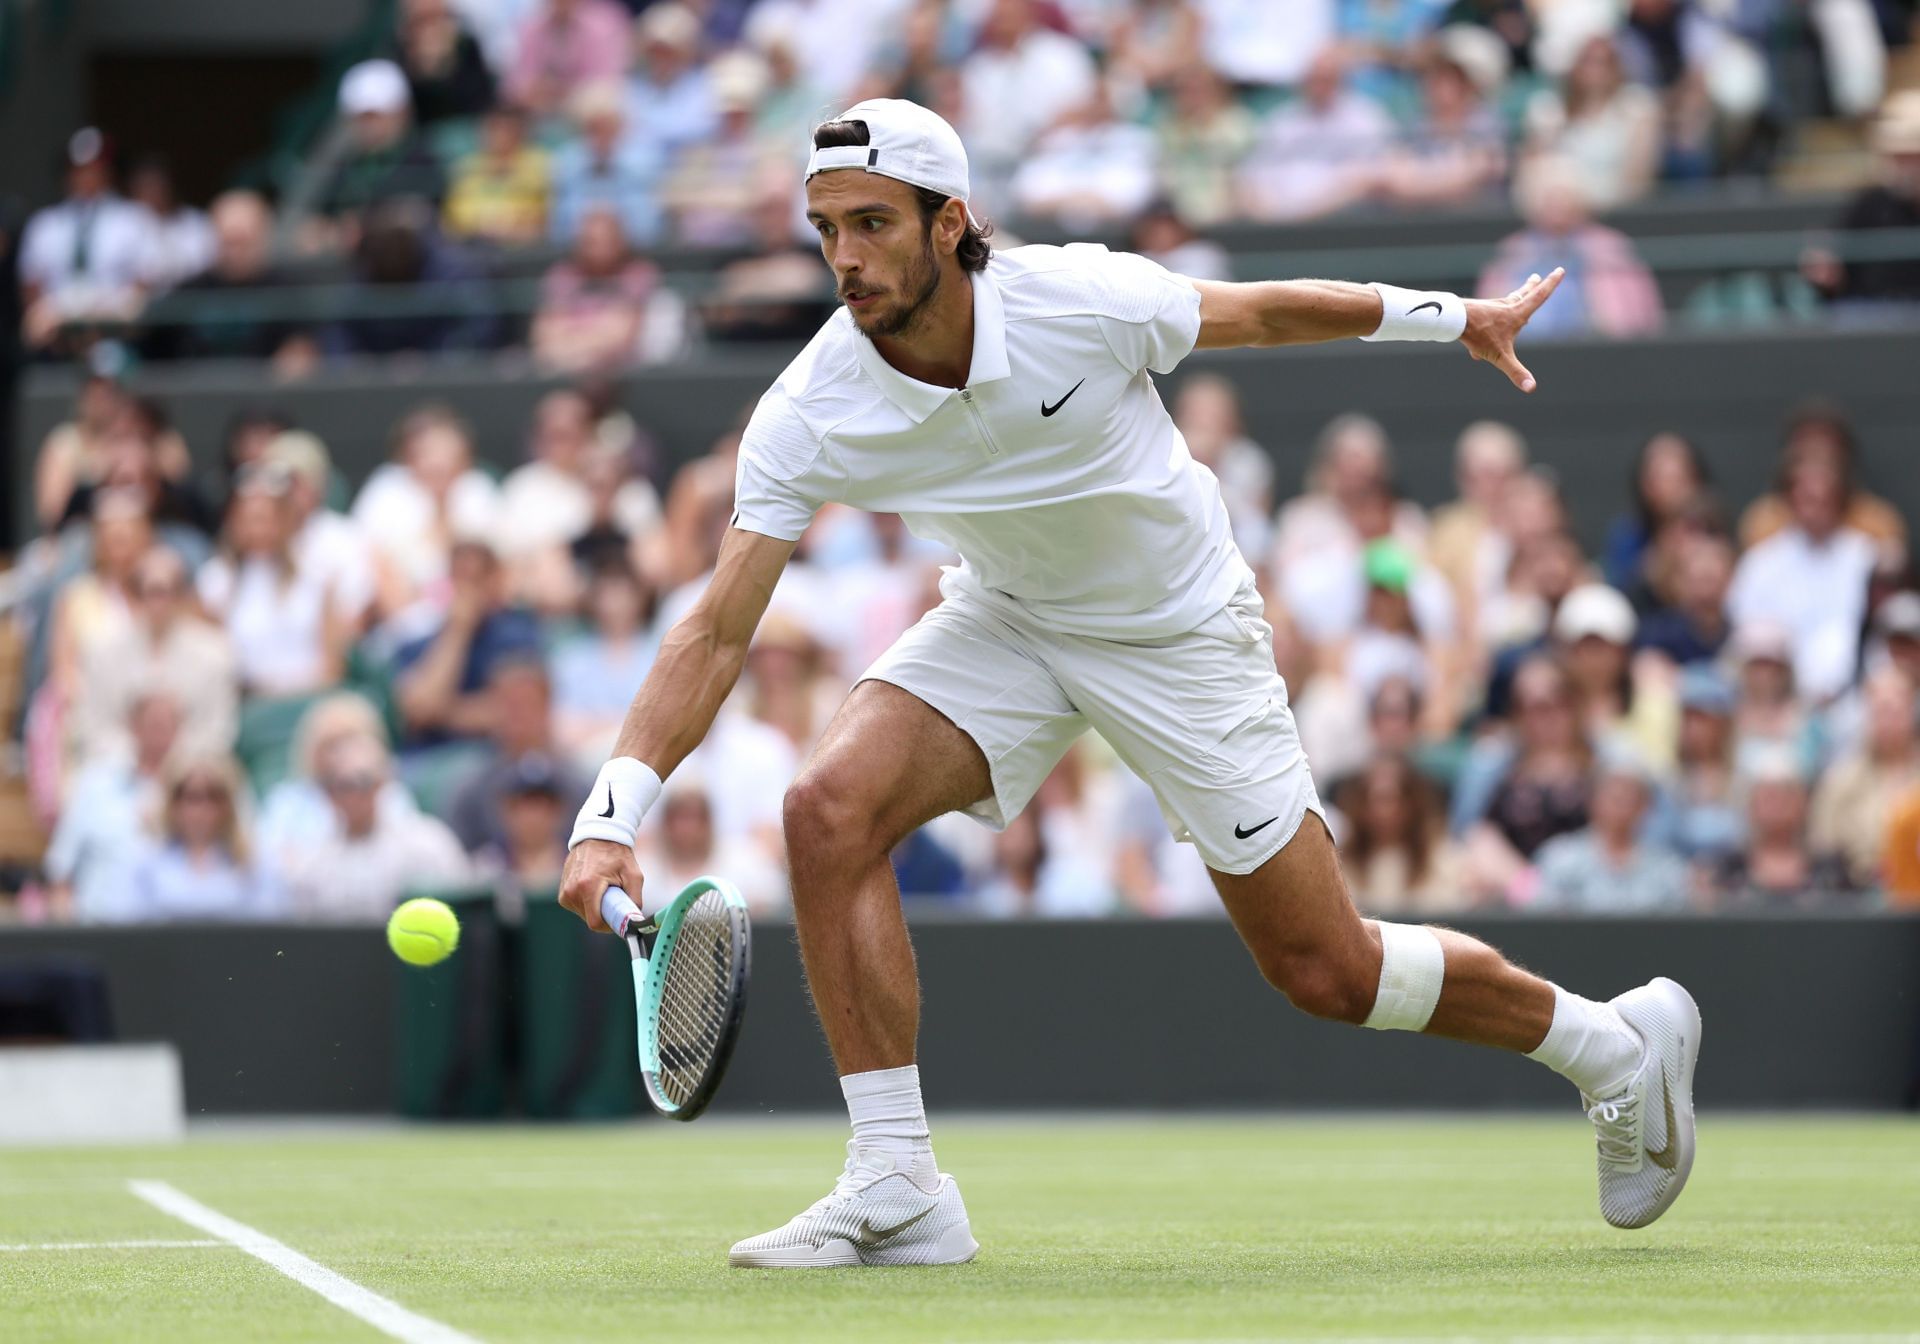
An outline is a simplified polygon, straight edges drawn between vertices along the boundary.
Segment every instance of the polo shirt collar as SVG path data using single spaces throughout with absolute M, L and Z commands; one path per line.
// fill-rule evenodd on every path
M 1004 310 L 991 264 L 984 270 L 970 274 L 973 302 L 974 331 L 968 383 L 969 387 L 1009 376 Z M 917 423 L 924 422 L 946 402 L 956 389 L 927 384 L 902 373 L 887 362 L 870 339 L 856 330 L 855 350 L 859 361 L 885 397 Z

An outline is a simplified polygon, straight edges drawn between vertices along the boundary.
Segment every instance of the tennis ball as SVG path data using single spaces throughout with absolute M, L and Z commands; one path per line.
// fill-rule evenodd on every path
M 403 903 L 392 913 L 387 926 L 388 943 L 396 955 L 409 964 L 426 967 L 441 962 L 456 949 L 459 939 L 459 922 L 452 909 L 442 901 L 430 898 L 416 898 Z

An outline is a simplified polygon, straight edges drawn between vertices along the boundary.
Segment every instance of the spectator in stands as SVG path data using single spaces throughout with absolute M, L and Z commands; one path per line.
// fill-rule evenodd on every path
M 1712 877 L 1712 904 L 1719 909 L 1786 908 L 1818 908 L 1852 892 L 1845 864 L 1836 856 L 1817 857 L 1810 852 L 1807 843 L 1808 793 L 1805 777 L 1790 752 L 1770 751 L 1754 761 L 1747 782 L 1748 844 L 1730 856 Z
M 504 104 L 489 110 L 482 125 L 480 144 L 456 163 L 444 215 L 444 227 L 451 236 L 509 247 L 528 247 L 546 238 L 553 169 L 546 151 L 528 143 L 527 113 L 517 106 Z
M 1258 125 L 1249 110 L 1235 98 L 1231 87 L 1213 70 L 1197 62 L 1173 73 L 1171 105 L 1157 122 L 1157 177 L 1178 217 L 1202 228 L 1233 218 L 1236 208 L 1235 178 L 1257 139 Z
M 1817 780 L 1811 801 L 1810 847 L 1815 855 L 1837 857 L 1847 869 L 1848 885 L 1865 889 L 1878 885 L 1888 824 L 1900 799 L 1920 785 L 1920 742 L 1916 742 L 1915 685 L 1903 671 L 1890 664 L 1869 675 L 1862 688 L 1865 714 L 1863 739 L 1838 756 Z
M 642 13 L 633 28 L 632 43 L 637 56 L 627 83 L 627 114 L 629 125 L 671 157 L 707 139 L 716 129 L 717 113 L 707 69 L 699 63 L 700 21 L 692 9 L 677 0 L 658 0 Z
M 1516 729 L 1512 743 L 1476 749 L 1476 779 L 1463 778 L 1456 793 L 1456 830 L 1464 834 L 1464 877 L 1473 891 L 1496 897 L 1525 898 L 1533 879 L 1530 863 L 1541 846 L 1556 836 L 1582 829 L 1589 821 L 1594 751 L 1581 720 L 1572 685 L 1562 665 L 1548 654 L 1528 658 L 1513 677 Z
M 123 403 L 103 438 L 98 479 L 77 485 L 68 498 L 66 513 L 56 528 L 90 517 L 97 494 L 107 490 L 125 490 L 140 499 L 149 517 L 168 540 L 193 560 L 205 555 L 204 539 L 217 529 L 219 515 L 190 478 L 191 464 L 183 437 L 170 425 L 164 406 L 152 398 L 129 398 Z
M 1338 808 L 1348 827 L 1339 849 L 1344 878 L 1357 904 L 1370 915 L 1380 916 L 1460 910 L 1469 903 L 1458 872 L 1458 856 L 1447 839 L 1437 798 L 1432 789 L 1404 756 L 1382 753 L 1338 791 Z
M 1124 105 L 1132 105 L 1148 94 L 1175 87 L 1187 71 L 1209 68 L 1202 52 L 1203 17 L 1194 0 L 1141 0 L 1134 4 L 1119 7 L 1107 36 L 1106 68 L 1116 83 L 1116 92 Z
M 1261 557 L 1269 544 L 1274 490 L 1274 465 L 1270 454 L 1246 434 L 1238 392 L 1234 384 L 1219 374 L 1203 373 L 1190 375 L 1180 385 L 1172 407 L 1173 418 L 1193 457 L 1210 469 L 1219 480 L 1237 543 L 1247 557 Z
M 1233 279 L 1233 267 L 1226 249 L 1219 244 L 1198 234 L 1164 198 L 1148 204 L 1132 223 L 1128 248 L 1189 279 L 1228 280 Z
M 1839 477 L 1843 496 L 1843 526 L 1873 539 L 1883 555 L 1904 556 L 1908 528 L 1899 510 L 1886 500 L 1866 490 L 1859 481 L 1858 443 L 1849 418 L 1837 407 L 1818 401 L 1801 406 L 1790 415 L 1776 489 L 1751 503 L 1740 518 L 1740 541 L 1743 548 L 1752 548 L 1789 528 L 1794 520 L 1788 484 L 1802 462 L 1812 460 Z
M 499 329 L 496 300 L 473 261 L 439 234 L 437 209 L 425 199 L 397 197 L 372 206 L 362 215 L 353 258 L 354 281 L 345 298 L 346 316 L 321 331 L 320 342 L 327 353 L 336 357 L 403 354 L 435 355 L 480 350 L 494 345 Z
M 1300 86 L 1299 97 L 1270 113 L 1260 128 L 1258 141 L 1239 171 L 1238 194 L 1240 209 L 1253 219 L 1267 221 L 1307 219 L 1339 211 L 1370 196 L 1379 181 L 1379 165 L 1393 143 L 1394 127 L 1391 117 L 1375 100 L 1347 86 L 1347 59 L 1339 48 L 1330 46 L 1316 55 Z
M 754 240 L 747 254 L 726 264 L 719 272 L 713 291 L 701 302 L 700 321 L 708 338 L 720 340 L 784 340 L 799 344 L 810 338 L 831 310 L 831 285 L 817 242 L 798 236 L 794 214 L 795 193 L 790 175 L 783 172 L 764 180 L 753 209 Z
M 548 368 L 566 373 L 607 372 L 662 351 L 662 338 L 649 328 L 649 314 L 660 290 L 658 268 L 631 252 L 617 213 L 610 207 L 598 206 L 587 209 L 570 255 L 550 268 L 542 283 L 540 306 L 534 320 L 529 342 L 535 359 Z
M 1654 796 L 1654 778 L 1647 766 L 1626 752 L 1603 753 L 1595 770 L 1588 827 L 1549 840 L 1538 851 L 1539 890 L 1530 908 L 1541 911 L 1593 914 L 1636 914 L 1682 910 L 1688 904 L 1689 880 L 1686 865 L 1676 853 L 1644 837 L 1642 825 Z
M 1266 0 L 1196 0 L 1202 23 L 1204 53 L 1207 63 L 1238 85 L 1291 86 L 1298 84 L 1311 63 L 1336 37 L 1336 0 L 1293 0 L 1282 12 Z
M 402 0 L 391 56 L 404 73 L 409 88 L 413 118 L 423 127 L 444 121 L 479 117 L 494 104 L 495 80 L 474 36 L 467 31 L 450 0 Z
M 1356 556 L 1364 540 L 1354 520 L 1357 512 L 1384 490 L 1391 494 L 1392 465 L 1391 447 L 1383 427 L 1369 416 L 1353 413 L 1337 416 L 1319 434 L 1303 492 L 1282 505 L 1277 515 L 1272 568 L 1283 576 L 1298 560 L 1333 549 L 1343 549 Z M 1416 503 L 1400 500 L 1394 506 L 1390 533 L 1418 552 L 1425 552 L 1426 523 Z
M 608 565 L 596 570 L 588 586 L 585 604 L 590 629 L 560 643 L 552 655 L 556 743 L 571 761 L 595 769 L 610 753 L 631 702 L 651 667 L 660 642 L 649 623 L 655 596 L 630 567 Z
M 1516 70 L 1532 70 L 1532 57 L 1536 34 L 1531 0 L 1453 0 L 1438 19 L 1441 27 L 1463 24 L 1475 25 L 1489 29 L 1506 44 L 1512 66 Z
M 1554 614 L 1565 597 L 1588 576 L 1588 565 L 1579 543 L 1561 526 L 1550 526 L 1542 530 L 1525 532 L 1515 536 L 1513 555 L 1502 589 L 1480 608 L 1480 625 L 1474 636 L 1479 647 L 1493 651 L 1494 661 L 1487 688 L 1485 711 L 1496 719 L 1506 716 L 1512 676 L 1520 661 L 1540 647 L 1548 635 Z M 1522 473 L 1510 495 L 1533 493 L 1541 478 L 1537 472 Z M 1513 531 L 1515 510 L 1510 499 L 1508 505 L 1509 531 Z
M 776 17 L 774 23 L 754 23 L 765 7 L 757 7 L 747 26 L 747 46 L 764 60 L 768 82 L 756 111 L 756 130 L 764 142 L 786 148 L 803 144 L 826 102 L 799 60 L 793 27 Z
M 487 750 L 460 778 L 453 789 L 447 815 L 452 828 L 470 852 L 490 843 L 504 852 L 510 847 L 504 803 L 526 771 L 536 769 L 551 771 L 556 796 L 570 800 L 584 799 L 593 782 L 561 759 L 553 731 L 552 688 L 547 669 L 537 648 L 500 657 L 492 666 L 483 692 L 489 709 Z M 572 813 L 556 810 L 552 820 L 554 837 L 563 851 L 572 826 Z
M 472 536 L 455 542 L 449 564 L 451 592 L 439 630 L 402 646 L 394 656 L 395 699 L 406 734 L 403 746 L 420 747 L 457 739 L 478 739 L 499 731 L 532 731 L 533 725 L 504 725 L 495 683 L 502 666 L 539 658 L 542 645 L 537 621 L 530 612 L 508 605 L 504 572 L 499 558 L 488 539 Z M 545 741 L 544 708 L 539 731 Z
M 45 352 L 78 347 L 63 343 L 62 328 L 67 322 L 123 321 L 134 317 L 144 300 L 150 241 L 145 213 L 113 192 L 112 150 L 105 134 L 89 126 L 74 133 L 65 146 L 66 196 L 57 204 L 37 211 L 29 220 L 20 241 L 18 261 L 23 309 L 22 336 L 29 351 Z
M 1626 235 L 1593 221 L 1579 167 L 1566 160 L 1544 157 L 1531 160 L 1519 177 L 1515 193 L 1526 227 L 1505 239 L 1479 278 L 1480 297 L 1497 297 L 1518 288 L 1533 274 L 1545 274 L 1557 265 L 1567 268 L 1553 305 L 1558 311 L 1538 335 L 1543 338 L 1565 338 L 1591 334 L 1621 339 L 1656 333 L 1664 323 L 1664 311 L 1656 281 Z
M 1735 721 L 1735 765 L 1743 777 L 1752 773 L 1756 762 L 1786 752 L 1802 775 L 1810 774 L 1817 766 L 1822 752 L 1817 723 L 1797 694 L 1794 645 L 1790 630 L 1776 622 L 1758 620 L 1737 625 L 1727 647 L 1728 660 L 1737 671 L 1738 705 Z
M 170 166 L 159 156 L 149 156 L 134 163 L 128 179 L 128 196 L 134 207 L 142 213 L 147 252 L 142 267 L 143 284 L 151 291 L 166 290 L 207 268 L 214 258 L 214 236 L 206 213 L 179 201 Z
M 1890 665 L 1899 668 L 1920 686 L 1920 593 L 1908 588 L 1889 595 L 1875 608 L 1867 656 L 1863 661 L 1868 670 Z
M 54 830 L 44 862 L 55 916 L 88 922 L 136 918 L 130 868 L 142 849 L 141 838 L 148 818 L 158 813 L 163 795 L 163 777 L 178 742 L 182 716 L 179 704 L 164 690 L 144 689 L 133 696 L 122 725 L 115 725 L 122 747 L 103 751 L 74 780 Z
M 1075 108 L 1084 107 L 1094 92 L 1099 77 L 1085 45 L 1040 23 L 1033 0 L 991 0 L 978 32 L 979 45 L 960 65 L 963 117 L 957 128 L 967 146 L 974 202 L 988 214 L 1009 198 L 1009 185 L 1038 137 Z
M 1871 240 L 1871 230 L 1920 229 L 1920 90 L 1908 89 L 1889 96 L 1874 127 L 1873 144 L 1879 159 L 1879 181 L 1857 193 L 1835 223 L 1836 243 Z M 1808 249 L 1802 260 L 1802 272 L 1838 308 L 1870 314 L 1886 305 L 1920 303 L 1920 255 L 1871 260 L 1842 258 L 1832 246 L 1816 245 Z
M 123 417 L 129 398 L 118 382 L 104 372 L 90 371 L 79 387 L 72 418 L 54 427 L 42 441 L 36 458 L 33 490 L 35 522 L 42 531 L 54 531 L 66 517 L 73 494 L 82 487 L 98 482 L 106 472 L 109 438 Z
M 454 539 L 491 536 L 498 523 L 499 492 L 494 480 L 474 466 L 471 437 L 465 422 L 446 406 L 428 404 L 404 417 L 394 429 L 392 459 L 373 470 L 355 500 L 350 515 L 373 544 L 379 613 L 390 616 L 439 585 L 447 576 Z
M 1631 606 L 1620 592 L 1604 585 L 1588 583 L 1570 592 L 1557 609 L 1552 630 L 1591 741 L 1628 748 L 1636 759 L 1664 769 L 1671 761 L 1678 728 L 1678 702 L 1666 679 L 1635 672 L 1630 660 L 1637 622 Z
M 1670 796 L 1662 800 L 1664 837 L 1693 869 L 1695 889 L 1705 886 L 1707 878 L 1745 845 L 1746 817 L 1738 795 L 1739 781 L 1735 766 L 1733 723 L 1736 707 L 1734 688 L 1711 666 L 1695 665 L 1682 672 L 1679 688 L 1681 712 L 1674 783 Z
M 1505 131 L 1491 103 L 1507 75 L 1505 47 L 1486 30 L 1463 26 L 1444 30 L 1421 72 L 1422 113 L 1383 167 L 1377 191 L 1389 202 L 1407 206 L 1447 205 L 1486 200 L 1506 176 L 1507 160 Z
M 560 113 L 575 90 L 600 81 L 617 79 L 628 66 L 630 17 L 616 0 L 542 0 L 519 28 L 512 64 L 505 78 L 506 98 L 538 117 Z
M 149 354 L 159 358 L 237 358 L 273 361 L 279 374 L 291 377 L 310 370 L 317 351 L 301 320 L 296 299 L 282 291 L 295 282 L 272 258 L 272 213 L 263 196 L 248 190 L 231 190 L 214 199 L 209 215 L 213 237 L 212 263 L 178 287 L 178 300 L 155 305 L 147 315 L 156 321 L 145 346 Z
M 383 805 L 384 792 L 393 785 L 390 759 L 382 739 L 361 733 L 334 744 L 323 756 L 318 782 L 332 809 L 331 827 L 325 838 L 296 846 L 278 860 L 278 877 L 292 914 L 305 920 L 381 923 L 411 889 L 453 885 L 468 877 L 468 859 L 446 824 L 413 808 L 395 809 Z
M 160 693 L 180 720 L 179 739 L 194 754 L 221 754 L 233 748 L 237 722 L 237 681 L 232 652 L 224 632 L 201 617 L 191 600 L 188 568 L 178 552 L 161 544 L 150 548 L 136 560 L 127 586 L 132 620 L 107 632 L 82 655 L 67 724 L 70 761 L 79 767 L 128 753 L 128 718 L 141 698 Z
M 1050 845 L 1043 822 L 1043 805 L 1032 805 L 1010 821 L 1006 827 L 991 838 L 991 867 L 970 902 L 977 912 L 991 918 L 1079 918 L 1100 917 L 1112 913 L 1113 904 L 1110 885 L 1101 874 L 1069 854 L 1056 853 Z
M 802 621 L 794 608 L 769 610 L 758 627 L 748 653 L 746 678 L 749 689 L 749 711 L 755 719 L 781 731 L 801 759 L 809 755 L 847 689 L 824 674 L 825 654 L 820 642 Z
M 479 847 L 476 865 L 506 883 L 505 900 L 510 908 L 532 896 L 549 896 L 558 886 L 567 851 L 566 836 L 571 819 L 567 809 L 575 800 L 561 795 L 562 784 L 550 760 L 536 753 L 516 760 L 503 778 L 498 800 L 499 833 Z
M 1064 110 L 1051 127 L 1042 132 L 1012 178 L 1011 199 L 1025 215 L 1056 220 L 1075 230 L 1089 230 L 1129 220 L 1146 208 L 1156 190 L 1154 140 L 1145 128 L 1117 119 L 1103 81 L 1096 79 L 1085 101 Z
M 96 492 L 91 502 L 91 552 L 89 569 L 68 581 L 57 593 L 51 611 L 46 689 L 61 704 L 73 703 L 83 669 L 93 664 L 103 646 L 129 636 L 133 622 L 133 577 L 154 543 L 154 531 L 145 499 L 133 490 L 108 487 Z
M 790 902 L 785 875 L 757 846 L 739 836 L 725 836 L 716 828 L 713 792 L 703 771 L 681 768 L 668 780 L 656 811 L 657 823 L 650 824 L 641 835 L 642 859 L 656 900 L 668 900 L 697 877 L 723 872 L 736 885 L 756 916 L 783 914 Z
M 301 563 L 295 549 L 297 522 L 291 497 L 293 477 L 282 468 L 261 465 L 242 476 L 228 510 L 220 551 L 199 573 L 198 590 L 205 608 L 226 627 L 240 684 L 249 696 L 288 697 L 313 693 L 338 683 L 343 671 L 352 627 L 333 596 L 327 575 Z
M 297 567 L 325 585 L 336 619 L 343 623 L 350 640 L 364 633 L 372 614 L 376 588 L 372 546 L 354 519 L 328 506 L 332 476 L 331 459 L 323 442 L 311 433 L 296 430 L 283 432 L 270 441 L 264 456 L 265 464 L 286 474 L 293 528 L 292 555 Z
M 1661 526 L 1707 495 L 1711 484 L 1708 469 L 1695 444 L 1675 431 L 1659 431 L 1643 441 L 1634 464 L 1632 478 L 1632 509 L 1610 522 L 1602 545 L 1601 564 L 1609 584 L 1630 593 L 1644 586 L 1646 554 Z
M 1881 875 L 1890 904 L 1900 908 L 1920 908 L 1920 788 L 1909 792 L 1895 802 L 1891 810 L 1883 840 Z
M 281 434 L 296 426 L 284 410 L 270 405 L 244 405 L 229 417 L 223 431 L 220 466 L 225 497 L 229 497 L 244 469 L 265 461 L 267 447 Z
M 658 187 L 665 170 L 665 154 L 649 137 L 628 134 L 624 94 L 618 82 L 607 81 L 583 86 L 570 105 L 580 135 L 557 151 L 554 167 L 554 197 L 548 230 L 554 242 L 572 243 L 589 209 L 610 208 L 616 212 L 629 242 L 648 245 L 660 236 L 664 217 Z
M 1725 607 L 1734 567 L 1734 554 L 1731 544 L 1722 536 L 1704 535 L 1689 538 L 1682 549 L 1673 578 L 1673 600 L 1650 611 L 1641 622 L 1636 642 L 1637 649 L 1653 651 L 1680 668 L 1714 660 L 1726 644 L 1732 628 Z
M 664 198 L 673 221 L 675 236 L 682 242 L 705 247 L 741 247 L 752 239 L 754 210 L 770 179 L 790 181 L 785 170 L 792 157 L 792 144 L 771 145 L 760 132 L 755 113 L 769 79 L 763 61 L 748 52 L 731 52 L 713 61 L 707 73 L 716 120 L 711 132 L 683 150 L 664 187 Z
M 318 208 L 321 219 L 309 227 L 308 244 L 353 250 L 360 241 L 364 215 L 377 204 L 398 199 L 419 199 L 437 205 L 445 193 L 444 173 L 437 159 L 415 132 L 410 117 L 411 94 L 404 73 L 390 61 L 375 58 L 351 67 L 340 82 L 339 109 L 350 125 L 347 148 L 320 197 Z
M 242 788 L 238 769 L 229 757 L 184 758 L 168 771 L 157 833 L 128 865 L 132 904 L 125 917 L 146 921 L 262 918 L 277 913 L 277 895 L 255 869 L 241 816 Z
M 1511 425 L 1484 419 L 1468 425 L 1460 434 L 1455 447 L 1455 481 L 1459 498 L 1434 510 L 1430 541 L 1431 562 L 1451 586 L 1463 631 L 1478 631 L 1481 611 L 1500 593 L 1513 553 L 1513 540 L 1505 528 L 1505 500 L 1515 481 L 1528 465 L 1527 441 Z
M 1600 214 L 1644 197 L 1653 189 L 1661 163 L 1661 112 L 1658 100 L 1646 87 L 1629 82 L 1613 35 L 1600 31 L 1586 40 L 1557 90 L 1537 94 L 1527 108 L 1528 153 L 1562 160 L 1575 171 L 1591 208 Z
M 1856 672 L 1868 583 L 1877 559 L 1873 539 L 1844 523 L 1850 483 L 1843 469 L 1828 457 L 1802 456 L 1788 467 L 1784 485 L 1793 525 L 1749 549 L 1739 562 L 1728 597 L 1728 610 L 1736 625 L 1766 621 L 1783 626 L 1792 644 L 1795 678 L 1801 693 L 1818 703 L 1830 700 L 1850 685 Z
M 265 779 L 255 778 L 256 787 L 266 787 L 255 829 L 256 847 L 265 868 L 274 871 L 291 852 L 321 844 L 334 834 L 335 816 L 333 804 L 322 785 L 327 760 L 335 748 L 355 738 L 368 737 L 386 747 L 388 730 L 380 713 L 366 697 L 354 691 L 339 690 L 315 699 L 298 718 L 288 746 L 286 775 L 267 786 Z M 398 780 L 390 779 L 379 789 L 378 804 L 384 817 L 418 810 L 414 798 Z

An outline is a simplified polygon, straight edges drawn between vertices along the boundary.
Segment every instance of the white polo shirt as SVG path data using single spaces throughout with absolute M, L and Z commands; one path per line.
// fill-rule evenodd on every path
M 1154 638 L 1192 630 L 1222 608 L 1250 573 L 1235 546 L 1217 481 L 1187 450 L 1148 373 L 1169 371 L 1192 350 L 1199 333 L 1199 295 L 1192 285 L 1145 258 L 1086 243 L 1002 250 L 973 278 L 974 342 L 968 386 L 958 390 L 922 383 L 891 368 L 845 310 L 837 311 L 761 399 L 742 440 L 733 525 L 780 539 L 797 540 L 821 505 L 831 500 L 874 512 L 897 512 L 915 535 L 948 545 L 963 558 L 948 583 L 1017 602 L 1042 623 L 1063 633 L 1122 639 Z

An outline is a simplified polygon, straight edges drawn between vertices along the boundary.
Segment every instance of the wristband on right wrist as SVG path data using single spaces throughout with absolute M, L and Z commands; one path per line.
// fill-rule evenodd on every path
M 1382 317 L 1378 327 L 1372 334 L 1359 338 L 1367 342 L 1398 341 L 1450 342 L 1459 339 L 1466 327 L 1465 301 L 1459 296 L 1445 291 L 1416 291 L 1376 282 L 1371 285 L 1382 302 Z
M 616 757 L 603 765 L 586 800 L 580 808 L 568 845 L 569 850 L 584 840 L 600 840 L 632 846 L 641 822 L 662 791 L 662 781 L 653 769 L 634 757 Z

